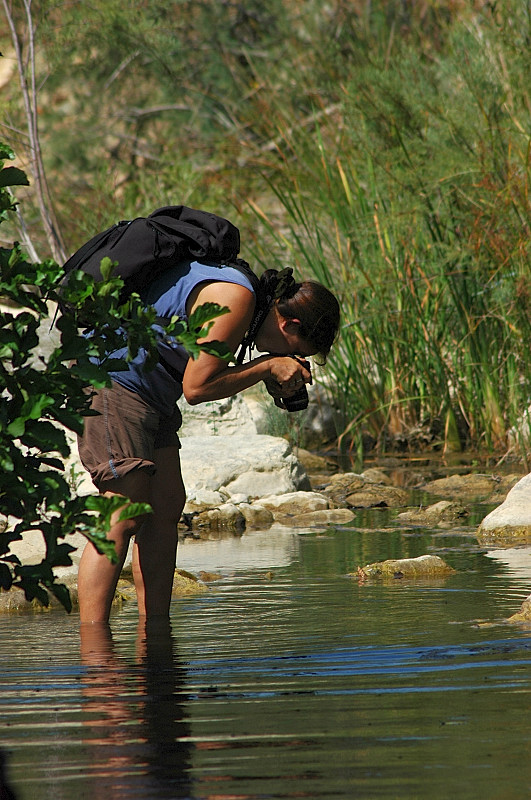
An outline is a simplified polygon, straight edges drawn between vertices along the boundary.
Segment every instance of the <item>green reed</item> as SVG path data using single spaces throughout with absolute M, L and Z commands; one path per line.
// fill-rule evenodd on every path
M 285 213 L 282 236 L 264 212 L 259 211 L 283 256 L 300 274 L 316 277 L 340 295 L 343 321 L 339 343 L 329 360 L 327 385 L 341 413 L 338 423 L 339 440 L 350 446 L 403 447 L 439 446 L 455 450 L 470 447 L 506 453 L 511 445 L 520 454 L 526 451 L 523 416 L 531 401 L 531 370 L 528 353 L 531 330 L 529 299 L 531 284 L 530 247 L 531 215 L 528 192 L 530 173 L 530 145 L 528 112 L 521 105 L 519 118 L 499 105 L 497 117 L 485 116 L 481 97 L 468 93 L 470 126 L 457 136 L 454 120 L 441 132 L 442 109 L 433 114 L 431 136 L 439 135 L 446 149 L 444 158 L 427 162 L 426 135 L 416 139 L 393 128 L 395 164 L 389 161 L 359 109 L 343 109 L 343 129 L 356 131 L 334 141 L 333 131 L 324 124 L 290 137 L 290 153 L 271 186 Z M 511 439 L 513 426 L 519 433 Z

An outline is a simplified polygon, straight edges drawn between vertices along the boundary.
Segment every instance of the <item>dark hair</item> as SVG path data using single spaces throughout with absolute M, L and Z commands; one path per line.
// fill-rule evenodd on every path
M 292 268 L 286 268 L 280 271 L 273 269 L 266 270 L 260 277 L 256 293 L 256 305 L 254 317 L 247 334 L 241 346 L 236 363 L 242 363 L 245 353 L 252 346 L 256 335 L 269 310 L 275 305 L 280 315 L 286 319 L 297 319 L 300 323 L 300 335 L 316 352 L 318 363 L 324 364 L 338 332 L 340 319 L 340 306 L 334 294 L 320 283 L 313 281 L 295 282 Z
M 338 332 L 340 319 L 340 307 L 337 299 L 326 287 L 316 281 L 304 281 L 296 285 L 297 289 L 293 295 L 286 297 L 282 296 L 276 301 L 277 309 L 281 316 L 287 319 L 298 319 L 300 323 L 299 331 L 302 338 L 306 341 L 316 350 L 318 360 L 324 364 Z
M 300 334 L 316 351 L 319 360 L 324 364 L 338 332 L 340 319 L 340 306 L 334 294 L 321 284 L 315 281 L 296 282 L 293 278 L 291 268 L 281 272 L 271 269 L 265 271 L 260 278 L 260 289 L 259 293 L 273 298 L 280 315 L 286 319 L 296 319 L 300 321 Z

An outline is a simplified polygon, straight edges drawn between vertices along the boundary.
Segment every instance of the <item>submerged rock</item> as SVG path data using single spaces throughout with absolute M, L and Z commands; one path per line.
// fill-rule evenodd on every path
M 531 473 L 521 479 L 509 492 L 503 503 L 497 508 L 486 516 L 479 527 L 477 534 L 478 539 L 481 544 L 491 546 L 509 547 L 519 544 L 531 544 Z
M 192 529 L 197 530 L 206 527 L 213 530 L 224 530 L 243 531 L 245 528 L 245 518 L 239 507 L 231 503 L 224 503 L 217 507 L 206 510 L 193 517 L 192 522 Z
M 354 512 L 346 508 L 339 508 L 335 509 L 325 509 L 312 511 L 293 516 L 288 516 L 278 515 L 275 519 L 280 523 L 292 528 L 311 527 L 315 526 L 324 527 L 332 525 L 345 524 L 351 521 L 355 518 Z
M 398 513 L 397 518 L 398 521 L 419 526 L 429 526 L 438 525 L 445 526 L 462 518 L 467 516 L 469 512 L 464 506 L 447 500 L 443 500 L 424 508 L 413 509 L 405 512 Z
M 174 578 L 172 592 L 172 597 L 180 597 L 201 595 L 211 591 L 207 585 L 190 572 L 181 569 L 177 569 L 174 574 Z
M 355 508 L 387 507 L 394 508 L 406 506 L 408 502 L 409 495 L 405 490 L 395 487 L 372 484 L 367 484 L 361 489 L 347 496 L 345 500 L 348 507 Z
M 371 469 L 362 474 L 352 473 L 344 473 L 331 476 L 329 484 L 322 490 L 323 494 L 329 497 L 333 505 L 352 508 L 391 507 L 401 507 L 407 505 L 409 495 L 405 490 L 389 485 L 389 479 L 381 470 Z
M 346 497 L 356 491 L 364 487 L 366 482 L 362 475 L 355 473 L 339 473 L 331 476 L 328 485 L 324 488 L 322 493 L 329 497 L 333 505 L 346 506 Z
M 368 564 L 354 573 L 348 574 L 360 578 L 380 578 L 387 579 L 444 577 L 455 573 L 455 570 L 439 557 L 434 555 L 424 555 L 416 558 L 394 559 Z
M 467 475 L 449 475 L 445 478 L 438 478 L 423 485 L 422 490 L 431 494 L 436 494 L 453 499 L 457 497 L 463 499 L 463 498 L 479 500 L 486 500 L 497 488 L 501 479 L 494 475 L 481 475 L 477 473 L 471 473 Z

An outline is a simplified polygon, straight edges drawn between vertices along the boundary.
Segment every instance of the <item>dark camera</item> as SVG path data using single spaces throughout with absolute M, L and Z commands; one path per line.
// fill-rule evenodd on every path
M 294 394 L 289 397 L 282 398 L 282 402 L 283 402 L 287 411 L 294 412 L 306 409 L 309 401 L 308 393 L 305 384 Z

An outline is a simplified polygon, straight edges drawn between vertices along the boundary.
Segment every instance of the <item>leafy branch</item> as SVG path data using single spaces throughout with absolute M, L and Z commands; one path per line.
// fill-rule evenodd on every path
M 67 588 L 56 580 L 54 569 L 71 563 L 72 548 L 67 536 L 79 531 L 112 560 L 115 556 L 113 543 L 106 538 L 112 516 L 122 507 L 122 515 L 133 516 L 150 511 L 146 504 L 124 504 L 121 498 L 75 497 L 64 466 L 71 450 L 66 432 L 80 433 L 91 402 L 87 386 L 100 387 L 110 385 L 109 370 L 121 369 L 144 348 L 152 365 L 157 359 L 156 311 L 143 307 L 137 294 L 121 301 L 122 279 L 112 277 L 112 264 L 103 264 L 106 279 L 98 282 L 81 271 L 73 273 L 66 287 L 57 290 L 64 271 L 53 259 L 38 263 L 31 262 L 16 241 L 11 248 L 0 248 L 0 297 L 10 302 L 0 306 L 0 450 L 0 590 L 23 589 L 27 600 L 35 599 L 47 606 L 51 593 L 70 611 L 71 601 Z M 188 323 L 175 318 L 166 328 L 163 335 L 183 344 L 193 356 L 206 347 L 197 341 L 206 334 L 216 316 L 227 311 L 214 304 L 196 311 Z M 3 164 L 14 157 L 12 151 L 0 142 L 0 224 L 16 206 L 9 187 L 28 183 L 24 173 Z M 11 545 L 33 531 L 40 531 L 45 543 L 45 556 L 38 565 L 23 565 L 11 551 Z M 125 345 L 128 351 L 124 360 L 105 360 L 105 353 Z M 210 342 L 208 349 L 223 358 L 230 357 L 226 347 Z M 85 336 L 79 322 L 90 318 L 93 335 Z M 55 322 L 50 316 L 57 303 L 69 311 L 58 311 Z M 49 341 L 46 356 L 42 349 L 43 330 Z

